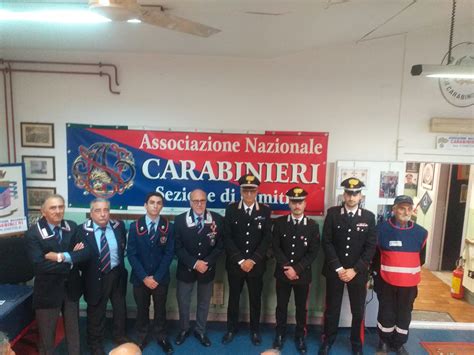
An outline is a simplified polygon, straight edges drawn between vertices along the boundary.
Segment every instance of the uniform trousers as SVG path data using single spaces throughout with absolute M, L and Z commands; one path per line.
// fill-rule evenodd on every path
M 238 327 L 240 295 L 245 281 L 246 282 L 249 296 L 250 314 L 250 328 L 252 332 L 260 332 L 260 326 L 261 302 L 261 297 L 263 285 L 263 281 L 262 277 L 250 277 L 246 275 L 232 273 L 228 273 L 229 290 L 229 294 L 227 314 L 227 330 L 231 332 L 236 332 Z
M 188 331 L 190 327 L 190 309 L 192 292 L 195 284 L 197 283 L 197 297 L 196 322 L 195 331 L 201 334 L 206 334 L 206 326 L 213 286 L 213 281 L 205 283 L 199 282 L 184 282 L 177 279 L 177 296 L 179 311 L 179 322 L 181 331 Z
M 149 329 L 150 325 L 149 314 L 150 303 L 152 297 L 154 308 L 154 316 L 151 334 L 159 341 L 166 339 L 166 304 L 168 289 L 168 285 L 159 284 L 154 290 L 150 289 L 143 284 L 143 285 L 133 287 L 134 298 L 137 305 L 136 330 L 138 341 L 142 344 L 149 336 Z
M 63 316 L 65 334 L 66 342 L 69 355 L 80 355 L 79 315 L 79 305 L 78 301 L 67 300 L 67 295 L 61 307 L 48 309 L 36 309 L 35 314 L 40 337 L 40 343 L 39 345 L 40 355 L 54 355 L 56 328 L 58 318 L 61 311 Z
M 112 336 L 116 339 L 126 336 L 126 309 L 125 292 L 122 279 L 121 268 L 116 267 L 108 273 L 101 275 L 102 281 L 102 285 L 101 296 L 97 304 L 92 305 L 88 302 L 87 309 L 87 341 L 89 346 L 92 350 L 97 349 L 102 349 L 102 344 L 104 337 L 106 322 L 106 314 L 107 304 L 110 299 L 113 310 L 113 315 Z
M 335 341 L 338 329 L 341 308 L 344 289 L 344 285 L 347 285 L 352 316 L 351 333 L 350 339 L 354 350 L 360 350 L 364 342 L 364 316 L 366 295 L 367 291 L 366 286 L 368 278 L 367 274 L 358 273 L 352 280 L 347 283 L 343 282 L 337 277 L 326 277 L 326 306 L 324 316 L 324 325 L 323 342 L 332 345 Z
M 288 305 L 292 289 L 293 289 L 296 312 L 295 316 L 296 320 L 295 338 L 304 337 L 306 333 L 307 305 L 307 300 L 309 288 L 309 284 L 292 284 L 276 279 L 276 286 L 277 301 L 276 314 L 276 333 L 284 337 L 286 334 Z
M 409 327 L 411 320 L 411 313 L 413 309 L 413 304 L 417 296 L 418 292 L 417 286 L 407 287 L 401 287 L 390 285 L 380 278 L 377 295 L 379 302 L 379 308 L 377 320 L 378 331 L 380 339 L 391 346 L 395 349 L 399 349 L 402 345 L 406 343 L 408 339 Z

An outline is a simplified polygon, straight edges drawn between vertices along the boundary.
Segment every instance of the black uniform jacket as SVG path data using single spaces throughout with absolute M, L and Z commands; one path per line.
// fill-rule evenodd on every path
M 360 207 L 352 218 L 348 216 L 344 206 L 336 206 L 328 209 L 323 228 L 323 236 L 322 243 L 325 254 L 325 263 L 323 269 L 323 274 L 327 277 L 337 277 L 335 270 L 340 267 L 349 268 L 353 268 L 358 273 L 367 272 L 375 252 L 376 240 L 375 217 L 373 213 Z
M 69 300 L 78 301 L 82 294 L 81 280 L 77 264 L 87 258 L 87 246 L 82 250 L 74 252 L 73 249 L 76 244 L 81 241 L 77 233 L 77 226 L 74 222 L 67 220 L 61 221 L 62 238 L 60 244 L 54 237 L 54 232 L 50 229 L 46 220 L 43 216 L 37 223 L 31 226 L 25 235 L 28 256 L 33 264 L 35 276 L 33 295 L 33 308 L 38 309 L 57 308 L 61 306 L 67 295 Z M 50 251 L 58 253 L 67 252 L 70 254 L 73 264 L 46 260 L 44 256 Z
M 224 246 L 223 235 L 223 218 L 216 213 L 209 211 L 205 211 L 204 228 L 199 234 L 198 229 L 192 210 L 189 211 L 176 217 L 174 222 L 175 230 L 175 252 L 178 258 L 177 274 L 176 275 L 177 279 L 184 282 L 193 282 L 197 280 L 204 283 L 210 282 L 214 279 L 215 275 L 217 259 L 223 251 Z M 202 260 L 208 263 L 208 270 L 203 274 L 193 269 L 197 260 Z
M 226 209 L 224 227 L 224 233 L 225 247 L 227 256 L 226 261 L 226 268 L 229 274 L 239 274 L 242 276 L 246 275 L 252 277 L 261 277 L 265 270 L 267 255 L 266 255 L 271 243 L 272 236 L 271 231 L 271 211 L 268 206 L 255 202 L 251 216 L 246 213 L 242 201 L 229 204 Z M 251 259 L 256 263 L 253 268 L 248 274 L 242 271 L 238 262 L 244 259 Z
M 276 262 L 276 266 L 274 275 L 278 280 L 294 284 L 310 284 L 312 277 L 311 263 L 315 260 L 319 249 L 320 241 L 319 226 L 315 221 L 304 216 L 300 223 L 296 226 L 290 215 L 275 219 L 273 229 L 273 251 Z M 298 274 L 299 279 L 292 281 L 288 279 L 284 273 L 284 266 L 292 266 Z
M 173 225 L 164 216 L 160 216 L 156 232 L 156 238 L 151 242 L 145 216 L 141 216 L 137 221 L 131 223 L 129 231 L 127 249 L 127 255 L 132 268 L 130 282 L 135 286 L 141 286 L 145 277 L 152 276 L 160 284 L 169 284 L 170 280 L 170 275 L 169 268 L 174 256 L 174 252 Z
M 96 241 L 93 226 L 93 222 L 91 218 L 78 227 L 78 232 L 83 240 L 88 244 L 89 256 L 86 262 L 81 263 L 82 277 L 84 288 L 84 298 L 88 304 L 95 305 L 100 301 L 102 294 L 102 273 L 100 270 L 101 265 L 100 260 L 100 251 Z M 114 232 L 117 243 L 119 264 L 115 267 L 120 268 L 121 278 L 120 288 L 122 286 L 125 294 L 127 279 L 127 272 L 124 265 L 124 256 L 126 245 L 126 238 L 127 232 L 123 221 L 114 220 L 110 220 L 109 223 Z

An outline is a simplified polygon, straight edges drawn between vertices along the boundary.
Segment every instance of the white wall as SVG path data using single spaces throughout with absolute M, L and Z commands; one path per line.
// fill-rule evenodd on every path
M 437 64 L 441 61 L 447 46 L 447 32 L 431 30 L 403 36 L 397 36 L 351 45 L 320 48 L 270 60 L 240 59 L 217 57 L 175 56 L 157 54 L 64 52 L 56 51 L 4 50 L 4 57 L 10 59 L 65 60 L 91 62 L 110 62 L 118 65 L 121 95 L 112 95 L 108 92 L 106 78 L 14 73 L 14 82 L 18 156 L 25 154 L 51 155 L 52 151 L 19 147 L 19 121 L 42 121 L 55 123 L 57 178 L 58 192 L 67 195 L 66 184 L 65 123 L 117 124 L 180 129 L 184 128 L 236 130 L 289 130 L 326 131 L 330 133 L 328 158 L 329 164 L 339 160 L 396 160 L 398 146 L 418 148 L 434 148 L 436 134 L 429 133 L 429 120 L 432 116 L 443 117 L 473 117 L 473 108 L 457 108 L 446 102 L 440 92 L 436 80 L 413 77 L 408 74 L 412 64 L 423 63 Z M 473 27 L 459 27 L 456 42 L 471 39 Z M 4 126 L 2 99 L 1 105 L 0 128 Z M 330 164 L 328 185 L 333 178 Z

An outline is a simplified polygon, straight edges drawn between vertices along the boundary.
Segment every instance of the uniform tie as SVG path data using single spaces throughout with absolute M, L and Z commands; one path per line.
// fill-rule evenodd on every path
M 250 217 L 251 213 L 251 208 L 247 208 L 246 211 L 247 215 L 249 215 Z
M 354 215 L 354 213 L 353 212 L 349 212 L 348 215 L 351 219 Z
M 102 232 L 100 239 L 100 258 L 101 270 L 104 274 L 110 272 L 111 268 L 111 262 L 110 251 L 108 243 L 106 236 L 106 227 L 100 227 L 100 228 Z
M 203 221 L 203 217 L 202 216 L 198 216 L 197 219 L 197 223 L 198 233 L 199 235 L 202 231 L 204 227 Z
M 54 237 L 58 243 L 61 243 L 61 239 L 60 228 L 59 226 L 55 226 L 54 229 Z
M 298 220 L 300 219 L 295 219 L 295 226 L 298 226 L 300 221 Z
M 153 242 L 156 236 L 155 222 L 151 222 L 150 225 L 149 229 L 150 241 L 152 241 Z

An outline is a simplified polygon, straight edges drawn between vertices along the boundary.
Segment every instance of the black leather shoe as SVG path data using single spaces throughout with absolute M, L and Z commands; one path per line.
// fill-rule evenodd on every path
M 185 342 L 186 339 L 189 335 L 189 331 L 180 331 L 175 340 L 175 344 L 178 345 L 180 345 Z
M 276 335 L 276 336 L 273 343 L 272 348 L 277 350 L 281 350 L 283 347 L 285 339 L 284 338 L 282 335 Z
M 301 354 L 305 354 L 307 350 L 307 348 L 305 342 L 304 337 L 295 337 L 295 344 L 297 349 Z
M 332 346 L 326 343 L 323 343 L 320 347 L 318 353 L 318 355 L 328 355 L 331 347 Z
M 352 354 L 355 355 L 363 355 L 363 351 L 360 349 L 352 349 Z
M 235 334 L 234 332 L 230 331 L 229 331 L 223 336 L 222 341 L 223 344 L 227 344 L 233 341 Z
M 158 340 L 157 342 L 158 344 L 166 354 L 171 354 L 175 351 L 174 350 L 171 343 L 170 343 L 168 339 L 164 339 L 162 340 Z
M 257 332 L 253 332 L 251 336 L 251 340 L 253 344 L 257 346 L 261 344 L 261 337 L 259 333 Z
M 388 344 L 384 342 L 381 340 L 379 340 L 378 346 L 376 350 L 376 355 L 383 355 L 388 354 L 391 350 Z
M 195 330 L 194 335 L 199 341 L 202 345 L 206 347 L 210 347 L 211 346 L 211 342 L 209 338 L 208 338 L 206 334 L 202 334 L 196 331 Z

